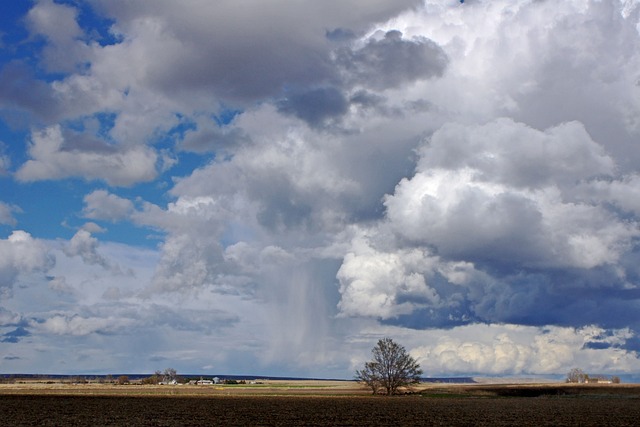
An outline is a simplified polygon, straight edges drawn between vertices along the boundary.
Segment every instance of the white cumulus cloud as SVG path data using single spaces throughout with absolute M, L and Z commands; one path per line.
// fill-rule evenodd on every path
M 50 253 L 46 245 L 41 241 L 32 237 L 29 233 L 21 230 L 16 230 L 6 239 L 0 240 L 0 297 L 10 290 L 20 274 L 26 274 L 34 272 L 45 273 L 55 265 L 55 259 Z
M 33 181 L 51 179 L 60 179 L 70 177 L 82 177 L 88 180 L 102 180 L 111 185 L 122 186 L 127 186 L 137 182 L 151 180 L 157 176 L 156 166 L 159 160 L 158 156 L 154 150 L 144 147 L 134 147 L 122 150 L 112 149 L 105 147 L 102 151 L 78 150 L 70 150 L 65 148 L 65 140 L 62 130 L 58 124 L 32 134 L 32 142 L 29 148 L 30 159 L 20 167 L 16 173 L 16 177 L 22 181 Z

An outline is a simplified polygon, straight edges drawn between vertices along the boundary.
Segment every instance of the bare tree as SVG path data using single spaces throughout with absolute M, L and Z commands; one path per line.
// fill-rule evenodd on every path
M 381 389 L 388 395 L 392 395 L 397 393 L 399 388 L 420 382 L 420 376 L 422 372 L 419 365 L 416 360 L 407 353 L 404 347 L 396 343 L 390 338 L 379 339 L 377 344 L 372 350 L 373 360 L 366 362 L 362 370 L 356 370 L 355 379 L 369 386 L 376 395 Z
M 169 383 L 177 380 L 177 372 L 175 369 L 171 368 L 166 368 L 163 373 L 162 377 L 162 381 L 166 383 Z
M 163 379 L 163 375 L 161 371 L 160 370 L 156 370 L 152 376 L 142 379 L 142 384 L 151 385 L 159 384 L 162 380 Z
M 569 383 L 583 383 L 588 379 L 588 375 L 584 373 L 583 369 L 577 368 L 572 368 L 567 375 L 567 377 L 566 381 Z
M 377 375 L 377 367 L 376 362 L 366 362 L 364 368 L 361 370 L 356 370 L 356 374 L 355 376 L 356 380 L 365 384 L 372 389 L 372 392 L 374 395 L 378 393 L 382 384 L 380 379 Z

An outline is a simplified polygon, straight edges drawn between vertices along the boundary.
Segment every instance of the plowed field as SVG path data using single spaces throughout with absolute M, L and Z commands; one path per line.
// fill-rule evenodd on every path
M 368 396 L 179 396 L 90 396 L 5 394 L 0 396 L 0 424 L 10 426 L 190 426 L 213 425 L 264 426 L 345 426 L 350 425 L 385 426 L 517 426 L 635 426 L 640 422 L 640 399 L 628 396 L 532 397 L 438 397 L 402 396 L 389 398 Z

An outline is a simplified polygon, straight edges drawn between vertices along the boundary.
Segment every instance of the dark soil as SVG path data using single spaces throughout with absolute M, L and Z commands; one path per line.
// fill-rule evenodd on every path
M 213 425 L 264 426 L 349 426 L 353 425 L 374 426 L 561 426 L 637 426 L 640 419 L 640 399 L 629 397 L 581 397 L 487 398 L 451 397 L 435 398 L 415 396 L 387 397 L 320 397 L 298 396 L 156 397 L 21 395 L 0 395 L 0 424 L 10 426 L 190 426 Z

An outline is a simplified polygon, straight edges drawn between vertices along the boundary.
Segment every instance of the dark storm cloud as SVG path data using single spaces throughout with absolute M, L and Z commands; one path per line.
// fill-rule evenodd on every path
M 355 84 L 376 89 L 394 88 L 413 81 L 442 76 L 448 63 L 447 55 L 441 47 L 431 40 L 425 38 L 403 39 L 401 31 L 394 30 L 386 32 L 381 39 L 370 38 L 362 48 L 356 49 L 339 49 L 336 61 L 345 71 L 348 75 L 347 80 Z
M 21 326 L 13 330 L 2 335 L 2 339 L 0 342 L 11 343 L 18 343 L 22 339 L 31 335 L 31 333 L 25 328 Z
M 588 270 L 579 269 L 548 271 L 522 270 L 516 274 L 501 271 L 490 264 L 476 264 L 477 269 L 493 273 L 491 275 L 479 274 L 470 280 L 467 286 L 454 286 L 450 283 L 438 284 L 438 280 L 431 277 L 426 281 L 437 293 L 442 303 L 435 305 L 427 304 L 428 308 L 415 309 L 411 313 L 383 319 L 383 323 L 408 326 L 414 328 L 444 328 L 476 322 L 517 324 L 533 326 L 556 325 L 572 327 L 596 324 L 604 328 L 622 328 L 632 325 L 638 326 L 636 313 L 640 308 L 640 293 L 633 289 L 622 289 L 625 285 L 613 269 L 606 267 Z M 425 301 L 405 297 L 397 293 L 393 301 L 397 305 L 410 302 L 416 307 Z
M 213 152 L 220 153 L 229 153 L 234 151 L 242 145 L 248 142 L 248 137 L 239 129 L 222 129 L 214 123 L 200 125 L 194 130 L 186 131 L 184 137 L 178 145 L 181 150 L 199 153 Z
M 278 104 L 280 112 L 294 115 L 303 120 L 313 127 L 319 127 L 333 119 L 337 119 L 346 114 L 351 103 L 362 108 L 383 107 L 384 97 L 368 91 L 395 88 L 420 80 L 442 76 L 448 63 L 448 59 L 442 48 L 429 39 L 421 38 L 409 40 L 403 39 L 401 31 L 391 30 L 379 39 L 374 36 L 368 39 L 364 47 L 339 47 L 335 54 L 335 69 L 339 70 L 341 86 L 330 86 L 301 91 L 294 91 Z M 355 87 L 364 88 L 359 90 L 348 99 L 344 93 Z M 340 36 L 343 32 L 339 30 L 335 37 Z
M 20 315 L 17 314 L 0 307 L 0 331 L 0 342 L 11 343 L 19 343 L 22 339 L 31 335 L 31 333 L 28 329 L 28 321 Z
M 533 326 L 556 325 L 567 327 L 580 327 L 596 324 L 601 327 L 610 330 L 639 326 L 636 314 L 640 307 L 640 290 L 624 288 L 629 285 L 616 272 L 614 268 L 607 266 L 591 269 L 566 269 L 542 270 L 522 269 L 518 272 L 506 272 L 490 263 L 478 263 L 476 272 L 466 285 L 454 285 L 439 275 L 425 274 L 426 282 L 438 294 L 438 304 L 428 303 L 422 298 L 403 296 L 401 290 L 395 290 L 393 304 L 398 305 L 409 303 L 414 307 L 427 306 L 413 310 L 409 313 L 382 319 L 384 324 L 401 325 L 417 329 L 430 328 L 445 328 L 477 322 L 485 323 L 514 324 Z
M 470 316 L 468 311 L 464 308 L 452 308 L 448 307 L 439 309 L 427 308 L 416 309 L 410 314 L 399 315 L 396 317 L 380 320 L 380 324 L 417 329 L 429 329 L 434 328 L 447 329 L 463 325 L 467 325 L 473 323 L 482 322 L 482 319 Z
M 293 93 L 283 100 L 278 103 L 278 108 L 280 112 L 287 114 L 293 114 L 306 122 L 310 125 L 316 127 L 321 126 L 331 119 L 339 118 L 347 112 L 349 104 L 343 93 L 339 89 L 332 87 L 314 89 L 298 93 Z
M 587 342 L 583 347 L 584 349 L 601 350 L 617 347 L 609 343 L 603 342 Z
M 14 360 L 20 360 L 21 358 L 17 356 L 6 356 L 2 359 L 5 360 L 9 361 Z
M 227 1 L 188 7 L 168 1 L 144 1 L 133 3 L 122 1 L 98 1 L 93 2 L 99 9 L 118 21 L 118 28 L 126 34 L 141 34 L 141 30 L 154 32 L 154 37 L 168 42 L 156 45 L 158 55 L 148 63 L 148 80 L 151 85 L 169 93 L 207 89 L 218 96 L 233 102 L 244 102 L 276 95 L 286 85 L 313 85 L 334 77 L 334 72 L 329 56 L 331 44 L 326 35 L 362 31 L 373 22 L 385 19 L 419 2 L 413 0 L 369 2 L 365 4 L 355 1 L 332 1 L 320 3 L 306 2 L 294 3 L 283 1 L 268 2 L 252 1 L 243 4 Z
M 32 119 L 50 121 L 58 117 L 60 105 L 48 84 L 36 78 L 31 67 L 19 61 L 13 61 L 3 67 L 0 73 L 0 113 L 11 121 L 11 115 L 7 115 L 2 109 L 6 111 L 18 111 L 27 115 L 33 115 Z M 27 124 L 18 122 L 22 127 Z
M 353 104 L 361 106 L 365 108 L 372 108 L 380 105 L 384 103 L 385 99 L 384 97 L 374 93 L 364 90 L 359 90 L 351 96 L 350 101 Z
M 343 42 L 350 41 L 356 38 L 356 34 L 352 30 L 344 28 L 339 28 L 332 30 L 326 30 L 326 38 L 334 42 Z
M 493 281 L 484 285 L 481 290 L 470 290 L 469 296 L 473 299 L 472 312 L 485 322 L 502 322 L 538 326 L 549 324 L 568 326 L 580 326 L 596 324 L 606 328 L 621 328 L 634 321 L 631 312 L 640 305 L 637 297 L 624 299 L 613 297 L 616 288 L 624 285 L 618 280 L 614 280 L 605 286 L 601 284 L 604 277 L 614 277 L 612 269 L 604 267 L 600 269 L 587 270 L 575 269 L 561 269 L 554 272 L 544 271 L 522 271 L 518 274 L 504 275 L 495 274 Z M 589 285 L 590 281 L 592 285 L 600 284 L 592 289 Z
M 312 216 L 313 212 L 312 198 L 310 194 L 306 194 L 295 188 L 285 175 L 272 170 L 268 176 L 264 174 L 262 184 L 255 182 L 253 184 L 253 191 L 260 193 L 261 204 L 260 209 L 257 214 L 257 219 L 261 225 L 272 230 L 280 230 L 299 227 L 312 224 Z

